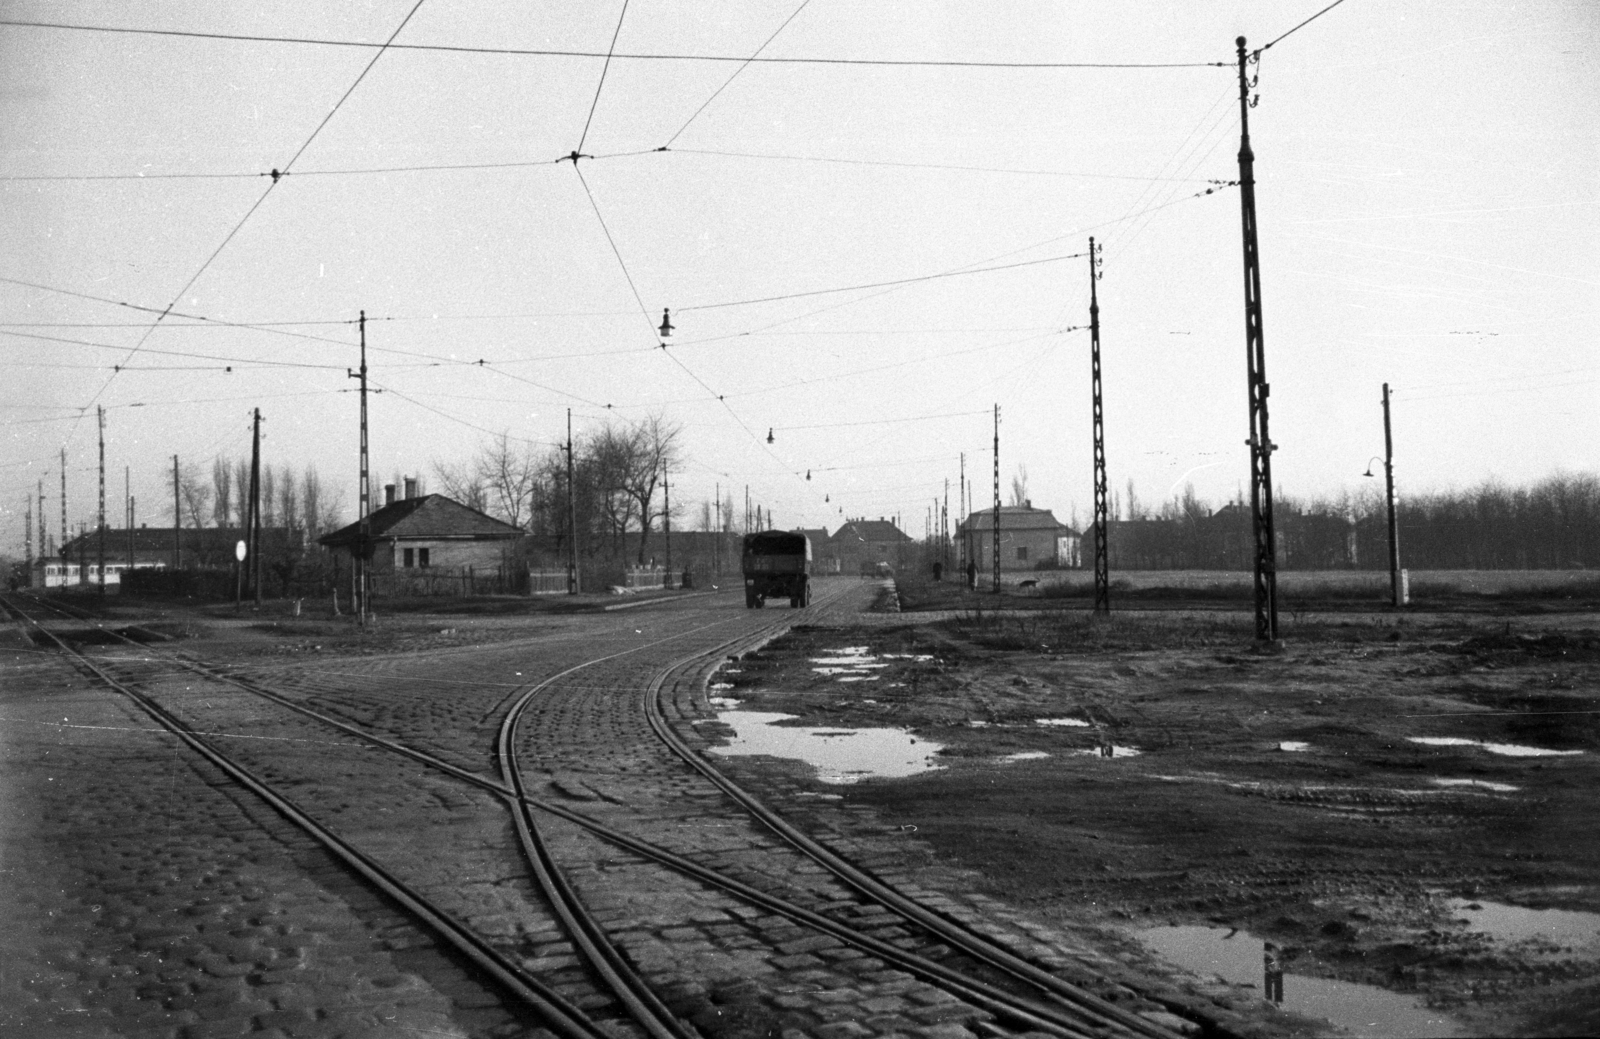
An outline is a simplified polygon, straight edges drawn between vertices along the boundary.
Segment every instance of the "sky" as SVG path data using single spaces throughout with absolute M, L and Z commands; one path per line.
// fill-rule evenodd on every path
M 959 516 L 963 460 L 975 507 L 992 502 L 996 405 L 1002 488 L 1025 470 L 1029 497 L 1068 523 L 1093 516 L 1088 239 L 1102 246 L 1098 294 L 1108 477 L 1115 492 L 1155 504 L 1186 487 L 1217 505 L 1249 487 L 1236 36 L 1265 51 L 1248 70 L 1276 492 L 1309 499 L 1373 486 L 1362 474 L 1383 449 L 1382 384 L 1390 384 L 1399 494 L 1600 471 L 1600 3 L 1589 0 L 1174 2 L 851 3 L 817 0 L 520 4 L 490 0 L 230 3 L 0 2 L 0 150 L 0 553 L 21 555 L 26 504 L 42 479 L 51 533 L 60 528 L 60 452 L 65 448 L 70 522 L 94 522 L 98 407 L 105 409 L 108 521 L 119 526 L 126 475 L 141 523 L 171 524 L 171 466 L 248 456 L 252 408 L 262 411 L 264 462 L 318 470 L 354 514 L 358 465 L 358 315 L 365 312 L 374 496 L 385 481 L 469 459 L 495 435 L 541 448 L 602 426 L 658 414 L 682 428 L 675 504 L 749 492 L 784 527 L 836 527 L 850 517 L 896 517 L 917 537 L 935 499 Z

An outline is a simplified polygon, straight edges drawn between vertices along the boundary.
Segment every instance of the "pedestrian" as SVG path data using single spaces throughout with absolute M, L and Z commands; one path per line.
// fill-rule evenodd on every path
M 967 567 L 967 583 L 969 590 L 976 590 L 977 570 L 975 560 L 969 560 Z
M 943 565 L 941 561 L 935 561 L 933 564 L 933 578 L 935 582 L 942 582 L 943 569 Z

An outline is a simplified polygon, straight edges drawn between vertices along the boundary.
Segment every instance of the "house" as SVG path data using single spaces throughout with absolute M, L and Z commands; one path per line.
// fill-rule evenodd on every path
M 1022 571 L 1053 567 L 1077 567 L 1082 565 L 1080 533 L 1056 520 L 1051 510 L 1034 508 L 1028 500 L 1019 506 L 1000 506 L 999 514 L 1000 566 L 1003 571 Z M 962 542 L 964 558 L 975 562 L 979 572 L 990 572 L 994 564 L 995 528 L 995 509 L 974 511 L 958 527 L 958 537 Z
M 246 536 L 240 528 L 179 528 L 142 526 L 134 529 L 112 529 L 86 531 L 68 541 L 58 553 L 33 559 L 31 581 L 34 588 L 101 584 L 100 568 L 103 548 L 106 586 L 116 589 L 121 583 L 121 573 L 131 569 L 169 570 L 176 564 L 187 569 L 231 568 L 235 562 L 235 545 Z M 283 554 L 301 534 L 281 527 L 262 527 L 262 550 L 270 559 L 274 553 Z
M 913 543 L 913 539 L 902 531 L 891 521 L 881 517 L 877 521 L 861 518 L 850 520 L 833 533 L 819 552 L 818 546 L 813 543 L 813 555 L 826 561 L 826 572 L 856 573 L 871 569 L 881 564 L 893 567 L 900 563 L 903 550 Z
M 806 536 L 810 543 L 813 558 L 812 567 L 812 574 L 833 573 L 839 572 L 839 561 L 836 557 L 825 555 L 825 549 L 830 540 L 826 528 L 794 528 L 793 532 Z
M 432 570 L 496 570 L 516 550 L 526 533 L 519 527 L 506 523 L 443 495 L 427 494 L 392 501 L 368 515 L 368 554 L 374 574 Z M 357 553 L 363 536 L 360 521 L 318 538 L 318 542 L 347 561 Z

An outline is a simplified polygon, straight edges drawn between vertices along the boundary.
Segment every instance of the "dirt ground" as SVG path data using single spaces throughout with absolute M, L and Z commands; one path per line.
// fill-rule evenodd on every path
M 939 769 L 906 778 L 816 787 L 875 810 L 889 826 L 913 826 L 939 857 L 982 874 L 989 893 L 1054 918 L 1099 926 L 1107 936 L 1171 923 L 1236 926 L 1282 946 L 1287 971 L 1414 992 L 1481 1035 L 1600 1035 L 1600 960 L 1542 941 L 1506 941 L 1470 930 L 1451 898 L 1540 907 L 1600 911 L 1600 703 L 1600 623 L 1591 613 L 1512 618 L 1494 613 L 1297 615 L 1281 654 L 1254 651 L 1249 613 L 1122 613 L 1097 622 L 1080 610 L 1051 616 L 965 615 L 931 625 L 845 629 L 803 628 L 740 662 L 725 680 L 744 709 L 793 713 L 794 724 L 840 728 L 896 726 L 942 746 Z M 844 684 L 811 661 L 850 645 L 886 655 L 869 680 Z M 1468 745 L 1428 746 L 1407 737 L 1454 737 L 1582 754 L 1513 758 Z M 1095 749 L 1107 743 L 1139 754 L 1104 758 Z M 1086 726 L 1040 725 L 1041 718 L 1072 718 Z

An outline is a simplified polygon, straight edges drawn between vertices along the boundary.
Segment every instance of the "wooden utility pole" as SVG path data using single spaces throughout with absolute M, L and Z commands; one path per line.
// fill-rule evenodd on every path
M 568 594 L 576 594 L 579 590 L 575 488 L 575 465 L 574 461 L 571 408 L 567 412 L 567 430 L 568 434 L 566 447 L 567 461 L 568 535 Z
M 179 457 L 175 454 L 173 458 L 174 533 L 173 552 L 173 567 L 175 572 L 181 568 L 181 510 L 179 464 Z
M 665 562 L 664 589 L 671 589 L 672 562 L 671 553 L 671 521 L 669 474 L 667 467 L 664 462 L 662 474 L 664 504 L 663 508 L 664 514 Z
M 258 408 L 253 410 L 252 450 L 249 505 L 247 527 L 247 558 L 245 564 L 250 576 L 249 582 L 253 590 L 256 608 L 260 608 L 262 599 L 260 553 L 261 532 L 260 473 L 260 454 L 259 449 L 261 416 Z
M 131 494 L 131 466 L 125 466 L 125 523 L 127 534 L 127 568 L 125 572 L 133 570 L 135 561 L 133 498 Z
M 1390 415 L 1390 393 L 1388 383 L 1383 383 L 1383 401 L 1385 444 L 1385 463 L 1389 561 L 1391 581 L 1392 604 L 1397 608 L 1405 605 L 1406 598 L 1402 586 L 1399 562 L 1397 507 L 1394 483 L 1392 437 Z
M 1108 545 L 1108 485 L 1104 441 L 1101 357 L 1097 288 L 1099 260 L 1094 240 L 1091 236 L 1089 249 L 1091 285 L 1090 322 L 1091 338 L 1091 368 L 1094 488 L 1095 614 L 1110 613 Z
M 64 447 L 60 452 L 61 504 L 61 542 L 59 548 L 63 559 L 62 586 L 66 586 L 68 569 L 70 563 L 67 546 L 69 540 L 67 496 L 66 453 Z M 80 582 L 83 577 L 80 571 Z
M 994 501 L 992 545 L 993 551 L 992 567 L 993 581 L 993 592 L 997 594 L 1001 591 L 1000 532 L 1000 516 L 1001 502 L 999 448 L 1000 407 L 996 403 L 994 411 L 993 470 L 993 495 Z
M 1239 153 L 1247 352 L 1247 373 L 1250 419 L 1250 438 L 1254 548 L 1255 627 L 1259 642 L 1275 643 L 1279 640 L 1271 457 L 1275 445 L 1270 441 L 1268 417 L 1269 384 L 1266 377 L 1261 298 L 1261 289 L 1253 167 L 1254 158 L 1248 134 L 1248 112 L 1252 105 L 1249 93 L 1252 84 L 1247 77 L 1247 64 L 1259 60 L 1259 54 L 1248 55 L 1245 36 L 1236 39 L 1240 96 L 1241 140 Z

